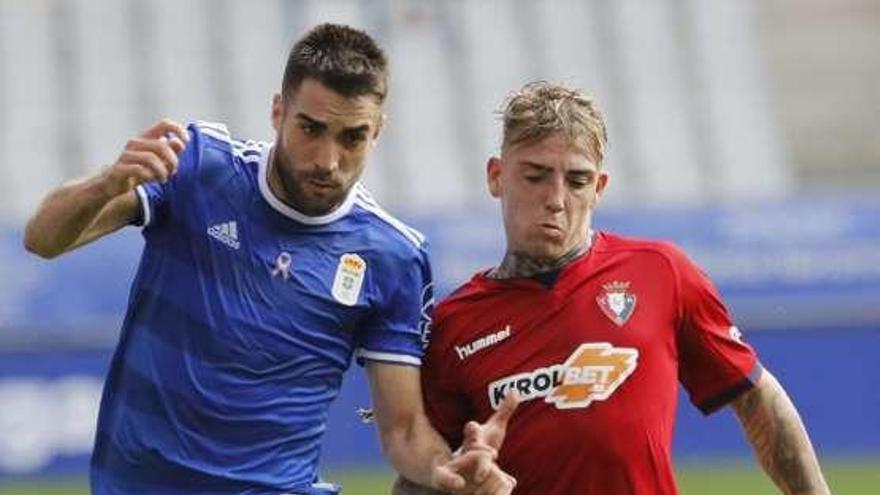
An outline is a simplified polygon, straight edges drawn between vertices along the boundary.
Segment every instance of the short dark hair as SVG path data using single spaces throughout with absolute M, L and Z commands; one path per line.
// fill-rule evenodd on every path
M 346 97 L 351 97 L 369 94 L 377 97 L 380 103 L 384 102 L 387 92 L 389 70 L 384 52 L 372 38 L 363 31 L 344 25 L 324 23 L 313 28 L 294 44 L 289 54 L 282 82 L 282 96 L 286 98 L 296 91 L 305 79 L 312 78 Z

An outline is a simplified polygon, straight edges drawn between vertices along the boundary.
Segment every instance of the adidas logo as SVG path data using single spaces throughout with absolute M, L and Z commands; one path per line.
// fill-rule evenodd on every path
M 237 227 L 236 221 L 229 221 L 209 227 L 207 231 L 208 235 L 228 246 L 233 249 L 239 249 L 240 245 L 238 238 Z

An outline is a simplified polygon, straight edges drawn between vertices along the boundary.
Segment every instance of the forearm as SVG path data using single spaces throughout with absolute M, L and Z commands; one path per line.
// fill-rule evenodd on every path
M 401 428 L 382 434 L 382 445 L 388 459 L 397 472 L 415 485 L 426 487 L 432 486 L 432 475 L 434 467 L 447 461 L 451 458 L 451 453 L 446 443 L 429 424 L 426 417 L 422 416 L 416 420 L 406 429 Z M 424 491 L 406 491 L 398 493 L 420 494 L 441 493 L 425 488 Z
M 24 243 L 26 249 L 45 258 L 51 258 L 112 232 L 132 222 L 137 216 L 139 201 L 134 190 L 136 185 L 155 181 L 165 183 L 176 173 L 179 154 L 184 150 L 189 139 L 186 129 L 179 123 L 163 118 L 138 137 L 129 140 L 116 161 L 98 176 L 71 182 L 52 191 L 43 201 L 26 227 Z
M 422 495 L 436 492 L 419 489 L 412 484 L 455 493 L 472 493 L 476 490 L 487 495 L 510 495 L 516 482 L 495 464 L 493 454 L 483 449 L 476 449 L 453 456 L 444 438 L 433 428 L 423 408 L 419 368 L 378 362 L 371 362 L 367 366 L 373 402 L 374 415 L 384 452 L 391 464 L 408 482 L 401 481 L 394 488 L 396 494 Z
M 34 215 L 27 224 L 24 241 L 27 250 L 46 258 L 52 258 L 70 249 L 83 241 L 82 237 L 93 224 L 101 212 L 113 198 L 104 191 L 101 176 L 76 180 L 64 185 L 51 192 L 43 201 Z
M 772 375 L 765 370 L 760 382 L 756 387 L 739 398 L 734 402 L 733 407 L 760 464 L 777 486 L 787 495 L 830 494 L 829 489 L 824 479 L 815 453 L 803 424 L 795 407 L 782 387 Z
M 392 489 L 391 495 L 440 495 L 444 493 L 412 482 L 403 477 L 398 476 Z

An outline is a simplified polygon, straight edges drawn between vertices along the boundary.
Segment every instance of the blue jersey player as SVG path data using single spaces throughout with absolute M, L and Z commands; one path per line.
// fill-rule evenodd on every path
M 223 125 L 199 122 L 186 127 L 164 119 L 127 144 L 115 163 L 97 176 L 68 183 L 49 194 L 27 226 L 25 244 L 30 251 L 50 259 L 130 224 L 142 224 L 145 246 L 103 395 L 91 468 L 93 494 L 176 493 L 306 494 L 335 493 L 335 488 L 318 482 L 318 457 L 328 408 L 353 357 L 366 366 L 381 440 L 390 462 L 405 478 L 452 493 L 509 494 L 515 482 L 495 465 L 491 448 L 454 456 L 424 416 L 419 379 L 423 340 L 432 299 L 430 270 L 424 237 L 385 212 L 358 181 L 382 126 L 388 73 L 384 54 L 369 36 L 350 27 L 325 24 L 310 30 L 291 50 L 280 91 L 271 104 L 275 143 L 236 140 Z

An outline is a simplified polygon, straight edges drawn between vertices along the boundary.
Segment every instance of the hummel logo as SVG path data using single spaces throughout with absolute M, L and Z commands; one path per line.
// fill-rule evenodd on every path
M 479 338 L 463 346 L 454 346 L 455 349 L 460 359 L 463 360 L 467 357 L 485 348 L 497 344 L 511 336 L 511 326 L 508 323 L 502 330 Z
M 237 227 L 237 223 L 234 221 L 229 221 L 209 227 L 207 231 L 208 235 L 230 247 L 237 250 L 241 246 L 238 240 Z

